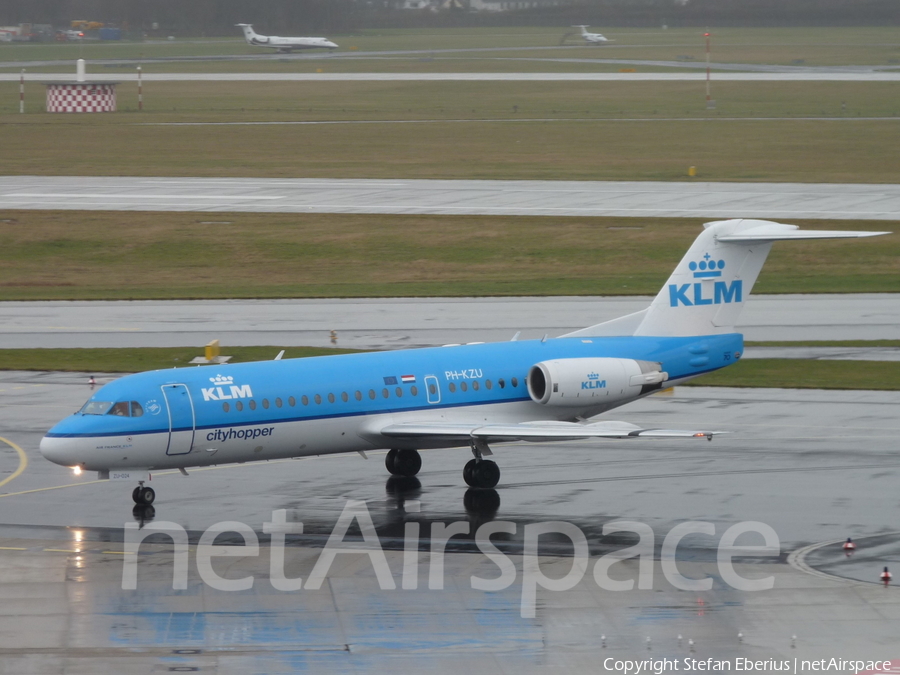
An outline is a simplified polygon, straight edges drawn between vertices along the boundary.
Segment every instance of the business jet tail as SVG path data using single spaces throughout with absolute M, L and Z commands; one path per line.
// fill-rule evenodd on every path
M 245 39 L 248 44 L 253 44 L 253 39 L 258 36 L 253 29 L 252 24 L 239 23 L 235 25 L 242 28 Z
M 638 336 L 684 336 L 734 333 L 738 317 L 765 262 L 774 241 L 871 237 L 889 233 L 878 232 L 800 230 L 797 226 L 762 220 L 732 219 L 708 223 L 649 307 L 639 312 L 568 334 L 563 337 Z

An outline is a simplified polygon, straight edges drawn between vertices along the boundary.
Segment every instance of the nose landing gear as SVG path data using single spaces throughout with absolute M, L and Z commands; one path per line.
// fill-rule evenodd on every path
M 477 441 L 472 444 L 472 451 L 474 458 L 465 465 L 463 472 L 463 476 L 467 485 L 478 488 L 493 488 L 498 484 L 500 477 L 500 469 L 496 462 L 483 459 L 483 449 L 487 454 L 491 454 L 490 450 L 486 444 L 482 441 Z
M 150 506 L 155 500 L 155 492 L 152 488 L 144 486 L 144 481 L 139 481 L 139 486 L 133 490 L 132 497 L 135 504 L 143 506 Z

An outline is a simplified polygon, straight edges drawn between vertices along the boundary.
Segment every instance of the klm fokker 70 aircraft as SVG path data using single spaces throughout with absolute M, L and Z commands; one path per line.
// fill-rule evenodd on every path
M 326 454 L 387 450 L 386 467 L 394 475 L 414 476 L 422 466 L 419 448 L 469 447 L 474 457 L 463 468 L 464 482 L 473 487 L 493 487 L 499 482 L 500 468 L 490 459 L 490 444 L 514 441 L 546 442 L 577 439 L 712 438 L 714 430 L 643 429 L 625 422 L 593 421 L 593 417 L 634 400 L 736 362 L 743 352 L 742 335 L 734 332 L 735 323 L 774 241 L 875 236 L 879 232 L 801 231 L 795 226 L 759 220 L 728 220 L 708 223 L 648 309 L 556 338 L 375 353 L 367 353 L 155 371 L 125 376 L 100 388 L 80 410 L 52 427 L 39 446 L 45 458 L 61 465 L 99 472 L 100 477 L 134 481 L 133 501 L 150 505 L 156 494 L 146 483 L 150 471 L 211 465 Z

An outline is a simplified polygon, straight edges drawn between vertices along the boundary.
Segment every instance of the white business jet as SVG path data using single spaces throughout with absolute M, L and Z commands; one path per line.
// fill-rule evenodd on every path
M 243 29 L 246 42 L 252 46 L 273 48 L 281 52 L 289 53 L 294 50 L 324 48 L 335 49 L 339 45 L 323 37 L 284 37 L 259 35 L 253 29 L 252 24 L 238 23 L 237 26 Z
M 586 31 L 587 25 L 577 25 L 572 27 L 577 27 L 581 29 L 581 36 L 584 41 L 590 44 L 605 44 L 603 43 L 613 42 L 600 33 L 591 33 Z

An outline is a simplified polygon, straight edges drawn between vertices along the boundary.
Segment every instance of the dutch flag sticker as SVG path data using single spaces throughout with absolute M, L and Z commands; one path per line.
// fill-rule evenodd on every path
M 413 375 L 402 375 L 400 379 L 401 379 L 402 383 L 411 384 L 416 382 L 416 377 Z

